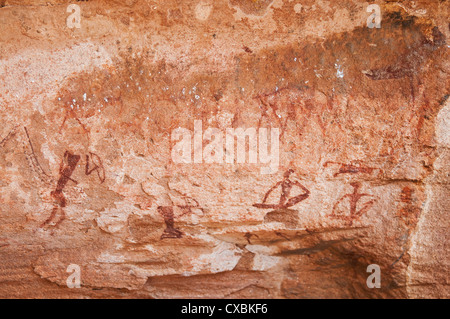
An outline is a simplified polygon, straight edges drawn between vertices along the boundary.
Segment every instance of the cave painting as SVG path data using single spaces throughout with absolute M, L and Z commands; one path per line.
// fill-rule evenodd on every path
M 101 183 L 105 182 L 105 171 L 103 166 L 102 161 L 99 156 L 94 153 L 90 152 L 90 154 L 86 155 L 86 159 L 85 174 L 89 175 L 95 171 Z M 91 169 L 90 161 L 92 161 L 92 163 L 93 167 Z
M 66 206 L 67 202 L 65 197 L 63 191 L 69 181 L 78 184 L 78 182 L 71 177 L 77 166 L 81 158 L 80 155 L 73 154 L 69 151 L 66 151 L 60 165 L 59 172 L 59 178 L 55 190 L 50 193 L 54 201 L 54 205 L 49 218 L 40 226 L 42 228 L 50 224 L 52 221 L 55 222 L 54 227 L 56 227 L 64 221 L 65 217 L 64 209 Z M 95 171 L 97 172 L 100 182 L 103 183 L 105 179 L 105 173 L 102 162 L 99 156 L 91 152 L 86 157 L 85 175 L 89 175 Z M 92 160 L 93 166 L 92 168 L 90 163 Z M 59 219 L 56 219 L 59 212 Z
M 327 161 L 324 165 L 324 167 L 328 167 L 330 165 L 339 165 L 339 170 L 332 176 L 337 177 L 338 175 L 345 174 L 355 174 L 359 173 L 372 174 L 374 170 L 377 170 L 377 168 L 370 167 L 364 166 L 358 161 L 354 161 L 350 162 L 350 164 L 341 163 L 337 162 Z
M 27 156 L 33 169 L 39 173 L 45 175 L 46 177 L 50 177 L 45 171 L 40 164 L 38 159 L 34 150 L 33 144 L 31 140 L 30 136 L 26 127 L 24 127 L 24 128 L 28 141 L 31 150 L 31 154 L 28 156 Z
M 402 190 L 400 194 L 400 204 L 398 209 L 397 216 L 408 229 L 408 234 L 413 230 L 415 225 L 417 224 L 420 213 L 420 208 L 416 205 L 414 203 L 415 192 L 412 188 L 405 186 Z
M 347 225 L 351 226 L 353 222 L 358 220 L 372 207 L 376 200 L 376 197 L 373 195 L 365 193 L 359 193 L 361 186 L 361 182 L 353 182 L 349 184 L 353 187 L 353 192 L 343 196 L 337 201 L 333 207 L 332 213 L 330 216 L 331 218 L 338 219 L 346 221 Z M 368 198 L 364 201 L 363 198 Z M 349 211 L 349 214 L 345 213 Z
M 15 133 L 15 128 L 14 128 L 9 131 L 9 132 L 4 138 L 0 140 L 0 147 L 3 147 L 6 142 L 13 136 L 14 136 L 16 132 Z
M 286 209 L 293 206 L 302 201 L 308 198 L 310 194 L 309 190 L 297 181 L 290 180 L 290 176 L 294 171 L 290 169 L 285 172 L 283 180 L 277 183 L 271 188 L 267 192 L 264 197 L 262 203 L 253 204 L 254 207 L 265 209 Z M 281 194 L 278 203 L 271 204 L 267 202 L 271 193 L 273 193 L 277 188 L 281 188 Z M 296 188 L 301 189 L 303 193 L 291 197 L 291 191 Z
M 175 218 L 179 218 L 185 215 L 193 212 L 193 209 L 199 209 L 203 211 L 200 207 L 198 202 L 194 199 L 188 196 L 183 194 L 182 196 L 185 203 L 184 205 L 160 206 L 157 207 L 158 212 L 163 216 L 166 226 L 166 228 L 160 238 L 161 240 L 167 238 L 181 238 L 183 234 L 180 230 L 175 227 Z M 181 210 L 181 213 L 175 216 L 175 207 L 177 210 Z
M 69 181 L 71 181 L 77 184 L 77 181 L 73 180 L 71 177 L 80 159 L 80 155 L 75 155 L 68 151 L 66 151 L 63 159 L 61 162 L 59 170 L 60 176 L 58 180 L 57 185 L 55 190 L 50 193 L 52 197 L 56 203 L 55 203 L 50 216 L 40 227 L 43 227 L 49 224 L 56 216 L 59 211 L 60 217 L 58 221 L 56 221 L 55 226 L 56 228 L 65 218 L 64 206 L 66 208 L 66 199 L 63 193 L 64 188 Z

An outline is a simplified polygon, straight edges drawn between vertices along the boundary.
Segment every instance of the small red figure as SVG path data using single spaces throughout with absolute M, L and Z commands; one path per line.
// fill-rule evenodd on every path
M 265 195 L 262 203 L 253 204 L 254 207 L 265 209 L 285 209 L 295 205 L 309 197 L 310 191 L 297 181 L 291 181 L 289 177 L 294 171 L 290 169 L 284 173 L 284 179 L 273 186 Z M 266 202 L 269 196 L 277 187 L 281 187 L 281 195 L 278 204 L 267 204 Z M 291 198 L 289 198 L 291 191 L 294 186 L 298 187 L 304 191 L 304 193 Z
M 80 155 L 75 155 L 66 150 L 63 159 L 61 163 L 59 171 L 60 173 L 60 177 L 57 183 L 56 189 L 50 193 L 51 195 L 56 202 L 50 216 L 40 227 L 43 227 L 49 224 L 55 217 L 59 210 L 60 213 L 60 219 L 56 222 L 55 227 L 57 227 L 65 218 L 65 213 L 63 208 L 66 207 L 66 199 L 63 193 L 63 189 L 64 189 L 69 180 L 77 184 L 77 181 L 73 180 L 71 177 L 80 159 Z
M 372 207 L 375 201 L 375 196 L 369 194 L 363 193 L 357 193 L 361 186 L 361 183 L 357 182 L 353 182 L 349 184 L 354 188 L 353 193 L 347 194 L 341 197 L 335 205 L 334 205 L 331 217 L 333 218 L 347 220 L 347 223 L 351 226 L 354 220 L 358 220 L 364 214 Z M 350 215 L 337 214 L 337 209 L 339 204 L 343 202 L 347 197 L 350 202 Z M 362 205 L 362 206 L 358 211 L 357 206 L 358 202 L 364 197 L 369 197 L 373 198 Z

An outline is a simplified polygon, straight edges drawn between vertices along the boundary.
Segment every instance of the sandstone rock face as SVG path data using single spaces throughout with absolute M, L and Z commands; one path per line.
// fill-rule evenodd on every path
M 50 0 L 0 1 L 0 265 L 0 298 L 449 298 L 449 165 L 450 159 L 449 44 L 448 1 L 377 1 L 373 11 L 365 1 L 298 0 L 76 1 Z M 378 265 L 381 273 L 381 288 L 367 286 L 368 265 Z M 248 142 L 240 149 L 229 146 L 229 131 L 249 133 Z M 72 273 L 80 275 L 80 288 L 68 288 Z

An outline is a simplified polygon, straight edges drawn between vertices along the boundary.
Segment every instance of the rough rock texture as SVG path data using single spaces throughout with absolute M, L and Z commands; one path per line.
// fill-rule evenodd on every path
M 382 11 L 381 28 L 367 28 L 367 1 L 296 0 L 72 1 L 81 7 L 81 28 L 68 28 L 68 0 L 1 0 L 0 5 L 0 271 L 0 297 L 121 298 L 227 297 L 238 298 L 449 298 L 449 165 L 450 159 L 449 44 L 448 1 L 377 1 Z M 182 127 L 193 131 L 196 120 L 225 132 L 227 128 L 280 128 L 280 165 L 274 174 L 261 174 L 262 163 L 175 163 L 171 155 L 173 130 Z M 381 267 L 381 288 L 367 288 L 366 281 L 370 263 Z M 81 288 L 67 288 L 68 265 L 81 266 Z

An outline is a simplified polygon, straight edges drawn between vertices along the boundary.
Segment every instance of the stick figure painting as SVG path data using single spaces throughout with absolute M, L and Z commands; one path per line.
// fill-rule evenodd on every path
M 361 182 L 353 182 L 349 184 L 353 187 L 353 192 L 348 194 L 343 195 L 335 204 L 332 211 L 331 218 L 336 219 L 344 220 L 348 226 L 352 226 L 354 221 L 358 220 L 373 206 L 376 201 L 376 196 L 366 193 L 359 193 L 359 189 L 361 188 Z M 367 198 L 367 200 L 363 200 L 363 198 Z
M 284 179 L 277 183 L 271 188 L 267 192 L 264 197 L 262 203 L 253 204 L 253 206 L 258 208 L 265 209 L 286 209 L 291 207 L 308 198 L 311 192 L 299 182 L 289 177 L 295 172 L 291 168 L 284 173 Z M 279 197 L 278 202 L 270 202 L 272 198 L 272 194 L 276 194 L 278 191 Z M 295 194 L 294 190 L 298 189 L 302 192 L 296 195 Z

